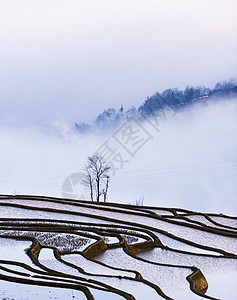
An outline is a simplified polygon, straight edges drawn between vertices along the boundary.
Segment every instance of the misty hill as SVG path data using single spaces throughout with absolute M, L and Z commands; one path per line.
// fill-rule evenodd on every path
M 224 81 L 216 84 L 214 88 L 212 89 L 201 86 L 197 87 L 191 87 L 187 86 L 184 90 L 179 90 L 178 88 L 168 89 L 160 93 L 158 92 L 146 99 L 143 104 L 137 108 L 133 107 L 124 112 L 123 104 L 117 111 L 115 108 L 108 108 L 98 115 L 92 124 L 88 124 L 84 122 L 74 124 L 79 133 L 84 134 L 98 130 L 112 130 L 118 126 L 122 122 L 134 118 L 141 120 L 144 120 L 152 115 L 161 113 L 165 109 L 174 110 L 176 111 L 182 109 L 195 103 L 204 103 L 212 101 L 218 101 L 221 99 L 227 99 L 237 97 L 237 84 L 232 82 Z

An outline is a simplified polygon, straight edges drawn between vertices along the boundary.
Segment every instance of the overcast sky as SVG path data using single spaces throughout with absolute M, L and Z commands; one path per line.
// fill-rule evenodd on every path
M 155 92 L 171 87 L 183 88 L 187 85 L 201 85 L 212 86 L 218 81 L 237 77 L 237 42 L 236 35 L 237 23 L 236 18 L 237 4 L 236 0 L 84 0 L 0 0 L 0 90 L 1 112 L 0 122 L 6 126 L 44 126 L 51 123 L 56 124 L 65 122 L 73 125 L 74 121 L 90 121 L 105 108 L 113 106 L 119 108 L 121 103 L 127 108 L 138 105 Z
M 237 41 L 236 0 L 58 0 L 0 0 L 0 166 L 0 193 L 40 194 L 61 196 L 61 188 L 65 178 L 73 173 L 82 172 L 87 159 L 108 137 L 94 136 L 81 137 L 67 133 L 67 126 L 73 128 L 74 122 L 91 121 L 104 109 L 110 107 L 119 108 L 122 103 L 126 110 L 133 105 L 137 106 L 155 92 L 174 87 L 183 88 L 188 85 L 203 85 L 212 87 L 219 81 L 237 77 Z M 145 204 L 150 205 L 178 206 L 195 209 L 231 213 L 237 212 L 236 199 L 236 128 L 235 124 L 237 108 L 233 101 L 219 103 L 205 107 L 194 106 L 163 123 L 161 130 L 154 137 L 123 169 L 111 182 L 110 201 L 134 202 L 135 197 L 145 196 Z M 64 135 L 47 134 L 55 125 Z

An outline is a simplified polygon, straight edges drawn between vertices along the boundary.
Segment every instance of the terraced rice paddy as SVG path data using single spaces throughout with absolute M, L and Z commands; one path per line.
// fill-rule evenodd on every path
M 181 209 L 131 206 L 111 203 L 98 203 L 46 197 L 28 196 L 4 196 L 0 197 L 0 299 L 7 299 L 119 299 L 179 299 L 236 299 L 237 285 L 237 218 L 222 215 L 198 213 Z

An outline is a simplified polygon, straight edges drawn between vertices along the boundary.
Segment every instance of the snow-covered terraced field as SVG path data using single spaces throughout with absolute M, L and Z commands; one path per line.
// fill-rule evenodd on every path
M 168 299 L 218 299 L 227 300 L 236 299 L 237 289 L 237 218 L 221 215 L 195 212 L 182 209 L 155 207 L 143 207 L 110 203 L 99 203 L 47 197 L 31 196 L 16 196 L 0 195 L 0 298 L 21 300 L 32 299 L 102 299 L 114 300 L 119 299 Z

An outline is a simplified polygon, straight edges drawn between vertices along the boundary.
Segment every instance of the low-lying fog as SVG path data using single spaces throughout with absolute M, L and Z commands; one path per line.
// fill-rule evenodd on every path
M 199 211 L 220 212 L 233 215 L 237 215 L 237 187 L 236 183 L 237 171 L 237 128 L 236 124 L 237 106 L 236 100 L 223 100 L 214 104 L 202 105 L 198 104 L 175 115 L 171 112 L 167 112 L 166 119 L 159 117 L 159 132 L 154 129 L 150 122 L 142 125 L 142 129 L 147 138 L 146 142 L 141 148 L 138 140 L 136 152 L 132 157 L 114 138 L 113 133 L 100 135 L 81 136 L 69 130 L 59 121 L 60 133 L 48 134 L 32 128 L 0 128 L 1 146 L 0 166 L 1 164 L 0 194 L 33 194 L 61 196 L 62 185 L 65 179 L 72 174 L 82 172 L 88 156 L 92 154 L 107 141 L 107 144 L 119 153 L 126 162 L 122 165 L 114 161 L 121 169 L 116 171 L 110 182 L 109 195 L 109 202 L 134 203 L 144 196 L 143 204 L 160 206 L 185 208 Z M 73 187 L 72 193 L 79 195 L 84 194 L 84 188 L 78 184 Z

